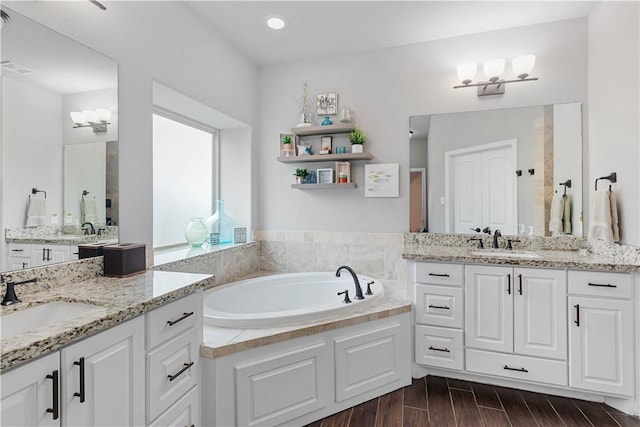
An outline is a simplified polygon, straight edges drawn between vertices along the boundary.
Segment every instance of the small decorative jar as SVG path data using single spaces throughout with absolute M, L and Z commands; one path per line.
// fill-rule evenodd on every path
M 329 117 L 330 116 L 325 116 L 323 121 L 321 123 L 322 126 L 326 126 L 331 125 L 333 124 Z
M 342 123 L 349 123 L 351 122 L 350 109 L 348 106 L 341 106 L 339 110 L 339 121 Z
M 202 218 L 192 218 L 185 231 L 185 237 L 187 241 L 193 248 L 197 248 L 201 246 L 205 241 L 208 235 L 207 228 L 204 223 Z

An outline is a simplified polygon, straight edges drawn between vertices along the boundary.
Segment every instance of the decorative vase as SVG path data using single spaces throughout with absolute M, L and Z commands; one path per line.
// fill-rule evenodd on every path
M 330 116 L 325 116 L 323 121 L 321 123 L 322 126 L 326 126 L 331 125 L 333 124 L 329 117 Z
M 234 220 L 224 212 L 224 200 L 216 200 L 216 211 L 213 215 L 206 219 L 205 223 L 209 234 L 214 233 L 219 233 L 219 243 L 222 244 L 233 243 L 233 236 Z
M 347 123 L 351 122 L 350 108 L 347 106 L 341 106 L 339 112 L 339 121 L 342 123 Z
M 352 153 L 362 153 L 363 151 L 363 145 L 361 144 L 353 144 L 351 145 L 352 151 L 351 149 Z
M 202 218 L 192 218 L 185 231 L 185 237 L 187 241 L 193 248 L 197 248 L 201 246 L 206 240 L 208 233 L 206 225 L 204 223 Z

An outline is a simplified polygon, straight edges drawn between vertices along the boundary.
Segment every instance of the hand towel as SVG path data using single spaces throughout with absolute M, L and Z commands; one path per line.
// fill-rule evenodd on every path
M 616 194 L 612 191 L 610 191 L 610 197 L 611 215 L 612 233 L 614 242 L 620 242 L 619 225 L 618 220 L 617 203 Z
M 97 212 L 97 208 L 95 198 L 86 198 L 82 200 L 81 207 L 82 223 L 89 222 L 95 225 L 98 221 Z
M 27 212 L 26 227 L 33 227 L 46 224 L 46 198 L 40 198 L 30 197 Z
M 588 238 L 593 239 L 599 239 L 610 242 L 613 242 L 613 236 L 611 216 L 611 211 L 610 194 L 609 190 L 597 190 L 593 195 L 591 206 L 591 210 L 589 224 L 589 229 Z
M 564 202 L 563 225 L 563 233 L 568 234 L 572 234 L 571 215 L 571 201 L 569 195 L 563 195 Z
M 551 205 L 550 214 L 549 230 L 552 234 L 557 233 L 562 233 L 563 229 L 563 220 L 564 206 L 565 200 L 561 194 L 555 193 L 553 197 Z

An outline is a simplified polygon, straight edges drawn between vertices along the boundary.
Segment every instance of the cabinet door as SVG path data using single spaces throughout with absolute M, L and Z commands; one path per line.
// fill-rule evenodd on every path
M 467 266 L 465 273 L 466 294 L 465 333 L 465 343 L 467 347 L 506 352 L 513 352 L 513 270 L 508 267 L 480 266 Z
M 570 318 L 569 347 L 570 375 L 570 386 L 602 393 L 609 393 L 632 396 L 634 391 L 634 373 L 633 302 L 581 297 L 569 297 Z
M 566 297 L 566 272 L 561 270 L 531 269 L 515 268 L 514 273 L 513 293 L 514 297 L 514 351 L 519 354 L 566 360 L 567 350 L 567 332 L 566 323 L 567 313 L 565 301 Z
M 70 257 L 70 247 L 67 245 L 37 245 L 35 244 L 31 246 L 31 262 L 32 266 L 38 266 L 69 261 Z
M 74 426 L 95 426 L 100 425 L 121 426 L 144 425 L 145 396 L 144 379 L 145 375 L 144 362 L 144 324 L 143 317 L 139 317 L 61 350 L 62 386 L 62 400 L 65 411 L 63 425 Z
M 59 353 L 55 352 L 47 356 L 10 371 L 1 376 L 2 389 L 0 403 L 0 426 L 60 426 L 60 409 L 59 402 L 54 401 L 58 398 L 59 383 L 55 376 L 59 376 Z
M 31 263 L 30 262 L 30 258 L 14 257 L 9 256 L 8 261 L 7 270 L 16 270 L 29 268 Z

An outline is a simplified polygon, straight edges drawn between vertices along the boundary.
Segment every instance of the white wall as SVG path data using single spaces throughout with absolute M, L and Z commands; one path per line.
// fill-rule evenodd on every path
M 586 101 L 587 77 L 587 33 L 586 18 L 566 21 L 474 35 L 348 55 L 327 56 L 310 60 L 261 67 L 259 78 L 259 177 L 260 229 L 399 232 L 409 230 L 409 164 L 408 117 L 413 115 Z M 357 125 L 363 128 L 370 138 L 365 148 L 374 154 L 373 163 L 400 163 L 400 198 L 365 198 L 362 187 L 364 170 L 362 162 L 354 162 L 352 177 L 359 186 L 356 190 L 303 191 L 291 189 L 293 165 L 278 163 L 278 134 L 297 124 L 298 108 L 295 98 L 300 97 L 303 82 L 308 82 L 311 95 L 334 91 L 339 94 L 339 104 L 351 107 Z M 537 64 L 532 74 L 541 78 L 537 82 L 509 85 L 504 96 L 477 98 L 475 89 L 451 89 L 457 83 L 456 65 L 469 60 L 480 62 L 495 56 L 512 57 L 530 52 L 537 54 Z
M 597 178 L 616 171 L 618 182 L 612 186 L 617 195 L 620 221 L 621 241 L 627 244 L 640 245 L 640 169 L 638 165 L 640 161 L 640 67 L 640 36 L 639 32 L 640 6 L 639 2 L 602 2 L 590 13 L 588 34 L 589 48 L 588 72 L 589 76 L 588 117 L 589 121 L 588 152 L 588 174 L 589 196 L 593 191 L 593 182 Z
M 120 199 L 120 241 L 125 242 L 143 242 L 151 249 L 153 231 L 152 226 L 152 82 L 155 79 L 254 128 L 257 122 L 257 67 L 209 26 L 185 4 L 180 2 L 106 2 L 107 11 L 101 11 L 89 2 L 18 2 L 4 2 L 14 10 L 40 22 L 118 61 L 119 65 L 119 97 Z

